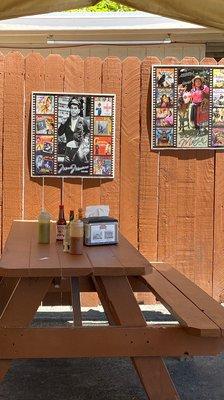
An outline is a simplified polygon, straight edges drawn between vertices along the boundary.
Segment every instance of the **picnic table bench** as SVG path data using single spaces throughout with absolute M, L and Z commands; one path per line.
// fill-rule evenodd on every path
M 191 356 L 216 355 L 224 351 L 224 310 L 219 304 L 193 283 L 168 264 L 157 262 L 150 263 L 121 235 L 119 245 L 112 246 L 85 247 L 83 255 L 75 256 L 63 252 L 61 244 L 56 243 L 54 233 L 55 228 L 52 224 L 51 245 L 41 245 L 37 243 L 37 222 L 14 221 L 4 250 L 0 264 L 0 380 L 8 370 L 13 359 L 34 358 L 113 357 L 130 357 L 150 400 L 169 400 L 180 399 L 163 361 L 163 357 L 180 357 L 187 354 Z M 34 328 L 30 325 L 40 304 L 53 285 L 56 278 L 70 283 L 74 320 L 73 327 Z M 137 302 L 133 291 L 139 288 L 152 291 L 165 307 L 171 311 L 179 321 L 179 325 L 147 324 Z M 108 319 L 109 325 L 102 327 L 96 326 L 86 327 L 82 326 L 79 291 L 89 286 L 89 281 L 98 294 Z

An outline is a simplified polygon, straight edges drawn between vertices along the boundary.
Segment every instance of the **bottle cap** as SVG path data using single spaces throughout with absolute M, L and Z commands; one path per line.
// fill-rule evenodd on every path
M 80 208 L 78 210 L 78 219 L 82 219 L 83 217 L 83 210 L 84 209 Z
M 70 210 L 70 212 L 69 217 L 70 221 L 74 219 L 74 210 Z
M 44 219 L 49 219 L 52 217 L 50 215 L 46 210 L 42 209 L 39 215 L 39 218 Z

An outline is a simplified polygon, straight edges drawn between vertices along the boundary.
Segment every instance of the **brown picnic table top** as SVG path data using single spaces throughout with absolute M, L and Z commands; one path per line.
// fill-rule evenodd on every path
M 16 277 L 23 276 L 37 277 L 46 276 L 56 276 L 67 277 L 71 276 L 104 275 L 112 275 L 117 276 L 126 275 L 143 275 L 149 272 L 151 268 L 149 262 L 120 234 L 119 245 L 95 246 L 84 246 L 84 251 L 82 255 L 72 255 L 63 252 L 63 248 L 61 243 L 57 243 L 55 239 L 55 224 L 51 223 L 51 243 L 48 245 L 38 244 L 38 225 L 36 221 L 14 221 L 11 228 L 0 263 L 0 276 L 12 276 Z
M 13 359 L 30 358 L 101 357 L 130 357 L 144 387 L 148 400 L 176 400 L 180 398 L 163 361 L 163 357 L 173 356 L 177 357 L 186 356 L 216 355 L 224 351 L 224 310 L 218 303 L 192 282 L 168 264 L 161 262 L 148 262 L 122 235 L 118 245 L 108 246 L 86 247 L 83 256 L 72 256 L 62 252 L 62 245 L 55 242 L 54 232 L 56 227 L 52 224 L 52 242 L 48 245 L 37 245 L 37 222 L 14 221 L 0 263 L 0 380 L 3 379 Z M 30 325 L 41 302 L 54 285 L 55 278 L 68 283 L 71 302 L 73 309 L 73 327 L 32 328 Z M 134 287 L 152 292 L 175 316 L 180 325 L 147 324 L 134 295 Z M 109 326 L 100 327 L 96 326 L 90 327 L 82 326 L 82 318 L 80 304 L 80 282 L 90 281 L 98 295 L 107 317 Z

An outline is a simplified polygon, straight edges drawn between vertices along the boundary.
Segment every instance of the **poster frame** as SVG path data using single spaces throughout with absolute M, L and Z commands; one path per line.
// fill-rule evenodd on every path
M 30 132 L 31 138 L 31 149 L 30 176 L 33 178 L 67 178 L 71 179 L 75 178 L 92 179 L 105 179 L 109 180 L 115 178 L 115 164 L 116 142 L 116 94 L 114 93 L 76 92 L 43 91 L 31 91 L 31 128 Z M 35 156 L 36 154 L 34 150 L 34 140 L 36 133 L 36 128 L 34 128 L 36 121 L 35 116 L 39 114 L 37 114 L 35 108 L 34 99 L 36 95 L 50 96 L 51 95 L 57 96 L 86 97 L 90 96 L 93 97 L 112 97 L 112 108 L 111 121 L 112 119 L 111 136 L 112 147 L 111 154 L 111 165 L 112 173 L 109 175 L 94 174 L 90 175 L 71 175 L 43 174 L 38 174 L 34 173 L 33 169 L 35 164 Z M 93 126 L 90 133 L 91 140 L 90 151 L 94 152 L 92 146 L 94 135 Z M 90 118 L 93 119 L 95 114 L 92 112 Z M 92 158 L 94 155 L 92 152 Z
M 203 147 L 197 146 L 199 147 L 193 146 L 186 147 L 164 146 L 154 146 L 156 134 L 155 115 L 156 106 L 155 97 L 155 91 L 156 89 L 154 76 L 155 74 L 154 72 L 156 68 L 191 68 L 198 69 L 202 68 L 213 69 L 223 69 L 224 71 L 224 66 L 217 64 L 174 64 L 154 64 L 150 67 L 151 81 L 151 121 L 150 126 L 151 130 L 150 147 L 152 151 L 169 150 L 173 151 L 192 150 L 210 150 L 215 151 L 219 150 L 220 151 L 224 150 L 224 144 L 220 146 L 209 146 Z M 213 106 L 213 89 L 209 95 L 209 120 L 208 122 L 209 126 L 208 141 L 210 136 L 210 142 L 211 140 L 211 131 L 212 123 L 211 118 Z M 173 121 L 177 124 L 177 120 Z M 173 90 L 175 91 L 175 85 Z M 177 101 L 177 96 L 175 100 Z M 173 107 L 175 107 L 175 103 Z M 211 84 L 211 77 L 210 82 Z M 177 132 L 176 137 L 177 139 Z

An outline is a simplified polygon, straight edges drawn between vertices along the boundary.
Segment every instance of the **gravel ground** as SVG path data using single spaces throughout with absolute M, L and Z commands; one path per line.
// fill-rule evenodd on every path
M 104 359 L 95 358 L 91 359 L 80 359 L 24 360 L 14 362 L 11 368 L 0 386 L 0 399 L 9 400 L 115 400 L 147 400 L 146 396 L 133 367 L 128 358 Z M 170 358 L 165 360 L 167 366 L 180 396 L 181 400 L 224 400 L 224 355 L 217 357 L 200 357 L 181 360 Z M 33 326 L 68 325 L 72 319 L 72 313 L 54 309 L 54 312 L 42 309 L 36 316 Z M 172 316 L 161 306 L 141 306 L 146 319 L 154 322 L 163 321 L 167 322 L 173 320 Z M 95 323 L 102 325 L 107 323 L 101 308 L 95 309 L 84 309 L 83 316 L 84 324 L 89 325 Z

